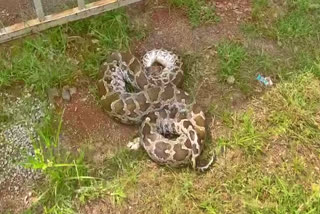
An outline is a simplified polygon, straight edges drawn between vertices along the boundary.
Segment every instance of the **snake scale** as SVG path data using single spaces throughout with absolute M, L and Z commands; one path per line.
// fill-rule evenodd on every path
M 161 165 L 167 165 L 176 167 L 190 163 L 194 169 L 205 170 L 212 164 L 214 157 L 210 160 L 206 166 L 198 166 L 197 160 L 203 149 L 203 142 L 206 134 L 205 123 L 205 115 L 201 109 L 181 87 L 184 73 L 182 69 L 182 61 L 177 55 L 170 51 L 162 49 L 154 49 L 146 53 L 142 58 L 141 63 L 134 55 L 127 53 L 114 52 L 109 57 L 101 66 L 101 77 L 98 82 L 98 89 L 101 100 L 101 104 L 103 108 L 109 115 L 122 123 L 129 124 L 140 124 L 138 145 L 142 145 L 145 150 L 151 159 Z

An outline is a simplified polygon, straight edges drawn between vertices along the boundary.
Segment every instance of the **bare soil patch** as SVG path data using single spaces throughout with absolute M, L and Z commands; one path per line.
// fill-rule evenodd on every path
M 126 146 L 126 143 L 133 138 L 137 131 L 136 127 L 124 125 L 116 122 L 106 114 L 98 104 L 94 96 L 89 93 L 87 89 L 79 89 L 77 93 L 73 95 L 71 100 L 69 103 L 63 102 L 61 97 L 57 102 L 59 108 L 64 109 L 63 122 L 63 130 L 61 134 L 62 145 L 64 145 L 69 149 L 76 151 L 81 148 L 85 150 L 85 152 L 89 159 L 95 163 L 100 163 L 109 155 L 115 151 L 115 150 Z
M 2 26 L 9 26 L 21 22 L 27 21 L 37 17 L 35 11 L 34 7 L 33 0 L 0 0 L 0 29 Z M 78 1 L 74 0 L 42 0 L 43 10 L 46 15 L 59 12 L 71 8 L 76 7 Z
M 147 50 L 155 48 L 164 48 L 174 50 L 180 53 L 203 50 L 201 49 L 218 43 L 221 39 L 236 38 L 242 38 L 239 29 L 240 24 L 250 19 L 251 7 L 250 1 L 222 1 L 215 1 L 216 9 L 216 14 L 220 17 L 220 21 L 215 24 L 205 24 L 197 28 L 193 28 L 190 24 L 186 12 L 180 9 L 171 8 L 166 1 L 157 1 L 131 9 L 131 14 L 137 14 L 141 13 L 141 6 L 149 18 L 149 22 L 150 33 L 147 38 L 137 44 L 134 50 L 141 55 Z
M 30 0 L 0 0 L 0 27 L 4 26 L 8 26 L 17 23 L 21 22 L 26 21 L 29 19 L 37 17 L 36 16 L 34 10 L 32 1 Z

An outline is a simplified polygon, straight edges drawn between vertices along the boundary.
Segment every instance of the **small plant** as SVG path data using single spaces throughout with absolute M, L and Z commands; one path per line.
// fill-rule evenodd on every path
M 200 57 L 197 55 L 192 54 L 190 55 L 185 55 L 183 56 L 183 60 L 184 80 L 183 85 L 184 83 L 184 87 L 191 95 L 193 97 L 196 95 L 197 89 L 198 86 L 200 81 L 204 75 L 203 73 L 199 72 L 198 68 L 199 66 L 199 62 L 198 64 Z
M 188 14 L 188 16 L 193 27 L 196 27 L 202 24 L 210 22 L 216 22 L 218 19 L 215 13 L 215 8 L 213 5 L 209 5 L 205 0 L 170 0 L 171 5 L 181 8 L 185 8 Z
M 264 144 L 263 137 L 262 133 L 260 133 L 258 128 L 256 127 L 254 122 L 251 113 L 244 113 L 240 115 L 233 115 L 233 119 L 232 117 L 233 122 L 231 126 L 233 130 L 233 134 L 231 138 L 229 139 L 219 139 L 219 144 L 221 145 L 225 145 L 233 147 L 239 147 L 245 151 L 247 155 L 255 155 L 262 151 L 263 145 Z
M 230 76 L 233 75 L 237 74 L 242 63 L 246 60 L 247 56 L 247 52 L 241 44 L 229 41 L 227 41 L 219 44 L 217 48 L 218 49 L 219 65 L 219 73 L 222 78 L 225 79 Z
M 75 213 L 74 208 L 74 200 L 78 197 L 81 202 L 85 200 L 84 196 L 89 196 L 88 193 L 95 194 L 103 192 L 104 189 L 100 186 L 98 184 L 99 179 L 89 176 L 88 168 L 83 160 L 83 153 L 78 156 L 79 157 L 74 158 L 68 153 L 65 154 L 60 151 L 59 146 L 59 140 L 62 121 L 60 119 L 56 133 L 53 135 L 50 128 L 52 120 L 49 118 L 46 125 L 41 130 L 39 134 L 41 138 L 40 141 L 35 143 L 35 155 L 29 158 L 29 161 L 23 166 L 41 171 L 45 176 L 45 182 L 42 189 L 41 187 L 37 201 L 31 209 L 37 209 L 40 207 L 43 211 L 43 213 Z
M 90 36 L 98 40 L 99 44 L 101 48 L 110 49 L 117 49 L 115 50 L 127 49 L 130 41 L 129 32 L 130 31 L 128 18 L 123 9 L 120 9 L 108 12 L 96 17 L 69 24 L 66 29 L 70 34 L 77 35 Z

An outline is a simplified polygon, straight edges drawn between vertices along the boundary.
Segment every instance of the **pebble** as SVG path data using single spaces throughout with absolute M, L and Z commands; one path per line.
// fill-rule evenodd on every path
M 235 77 L 231 75 L 231 77 L 230 75 L 227 79 L 227 83 L 231 85 L 234 84 L 235 80 Z
M 75 94 L 76 94 L 77 90 L 75 87 L 71 87 L 70 89 L 69 87 L 69 91 L 71 96 Z
M 49 90 L 48 88 L 47 96 L 48 94 L 48 98 L 51 104 L 52 103 L 53 103 L 55 98 L 58 97 L 59 97 L 59 92 L 57 88 L 50 88 Z
M 64 86 L 66 87 L 63 87 L 62 92 L 62 96 L 63 100 L 68 101 L 68 103 L 71 99 L 71 96 L 70 91 L 68 86 Z
M 90 41 L 94 44 L 100 43 L 99 42 L 99 40 L 97 39 L 93 39 Z

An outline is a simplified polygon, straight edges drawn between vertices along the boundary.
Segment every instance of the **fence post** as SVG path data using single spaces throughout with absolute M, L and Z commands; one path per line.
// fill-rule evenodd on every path
M 85 8 L 85 1 L 83 0 L 77 0 L 78 4 L 78 9 L 81 10 Z
M 44 21 L 45 17 L 43 9 L 41 0 L 33 0 L 35 9 L 36 11 L 37 16 L 40 21 Z

